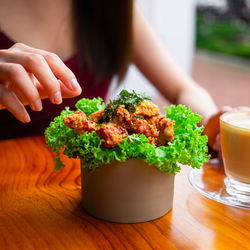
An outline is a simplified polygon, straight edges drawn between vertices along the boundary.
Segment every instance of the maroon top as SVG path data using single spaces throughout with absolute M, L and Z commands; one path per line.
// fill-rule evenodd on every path
M 47 99 L 42 101 L 43 103 L 43 110 L 39 112 L 31 110 L 29 106 L 26 106 L 26 108 L 29 113 L 31 118 L 31 122 L 27 124 L 24 124 L 17 120 L 9 111 L 5 110 L 0 110 L 0 139 L 4 139 L 11 138 L 27 136 L 40 135 L 44 134 L 44 131 L 54 117 L 60 114 L 61 110 L 63 110 L 66 105 L 74 109 L 74 105 L 76 101 L 84 97 L 92 98 L 95 97 L 101 97 L 104 99 L 107 93 L 110 82 L 110 79 L 104 79 L 95 87 L 91 86 L 92 78 L 91 74 L 87 71 L 80 68 L 77 58 L 77 56 L 73 56 L 68 60 L 64 62 L 68 68 L 70 68 L 74 73 L 83 90 L 81 95 L 74 98 L 64 99 L 62 104 L 58 105 L 53 104 Z M 0 31 L 0 49 L 7 49 L 11 47 L 14 43 L 4 33 Z

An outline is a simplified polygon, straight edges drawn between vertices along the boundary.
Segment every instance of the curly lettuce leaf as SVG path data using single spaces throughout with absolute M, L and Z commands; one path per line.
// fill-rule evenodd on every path
M 83 98 L 77 102 L 75 106 L 79 109 L 83 111 L 86 115 L 87 116 L 88 116 L 93 113 L 97 111 L 101 110 L 105 108 L 105 103 L 104 103 L 102 98 L 98 97 L 98 98 L 89 99 L 87 98 Z
M 202 135 L 203 127 L 196 126 L 201 120 L 201 116 L 192 112 L 190 108 L 180 105 L 177 106 L 173 105 L 169 108 L 165 107 L 166 113 L 166 117 L 175 121 L 174 133 L 174 140 L 167 145 L 158 147 L 149 143 L 147 138 L 143 135 L 135 134 L 129 136 L 114 148 L 103 148 L 101 145 L 103 140 L 94 132 L 80 135 L 73 130 L 67 127 L 63 123 L 63 117 L 72 112 L 67 108 L 63 111 L 60 116 L 55 118 L 45 132 L 47 144 L 56 152 L 56 171 L 65 166 L 60 159 L 59 154 L 62 149 L 62 153 L 70 158 L 81 158 L 84 162 L 84 166 L 90 170 L 94 170 L 102 165 L 111 163 L 115 160 L 122 162 L 132 158 L 141 158 L 150 165 L 154 165 L 166 173 L 175 174 L 181 170 L 179 164 L 189 165 L 195 168 L 201 167 L 203 163 L 209 160 L 207 144 L 207 137 Z M 76 107 L 82 110 L 89 115 L 93 112 L 103 109 L 103 101 L 99 98 L 94 100 L 83 99 L 76 104 Z
M 171 105 L 171 108 L 166 107 L 164 108 L 166 112 L 166 117 L 170 119 L 175 121 L 174 132 L 174 140 L 168 144 L 165 148 L 166 151 L 171 152 L 173 158 L 174 154 L 179 163 L 192 166 L 194 168 L 200 168 L 204 162 L 208 161 L 210 157 L 207 153 L 208 153 L 207 140 L 208 142 L 207 136 L 201 134 L 204 129 L 203 125 L 199 127 L 197 124 L 202 121 L 202 117 L 196 113 L 193 113 L 190 108 L 183 105 Z
M 56 152 L 56 156 L 54 160 L 55 160 L 56 164 L 55 170 L 59 170 L 63 167 L 66 167 L 63 163 L 60 158 L 60 153 L 62 149 L 64 154 L 71 158 L 77 158 L 79 153 L 79 147 L 77 143 L 77 140 L 79 136 L 76 131 L 75 131 L 70 128 L 65 126 L 63 122 L 63 118 L 67 115 L 74 112 L 69 109 L 69 107 L 67 107 L 61 112 L 60 116 L 54 118 L 54 120 L 50 123 L 49 127 L 45 131 L 45 136 L 48 147 L 52 148 L 52 152 Z M 95 98 L 91 99 L 83 98 L 76 103 L 76 108 L 80 109 L 88 116 L 94 112 L 98 111 L 103 109 L 105 105 L 102 98 Z

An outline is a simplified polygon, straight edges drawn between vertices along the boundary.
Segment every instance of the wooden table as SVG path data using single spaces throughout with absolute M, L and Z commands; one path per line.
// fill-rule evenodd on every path
M 1 141 L 0 146 L 0 249 L 86 249 L 209 249 L 250 249 L 250 211 L 227 206 L 208 199 L 194 190 L 188 182 L 187 175 L 190 170 L 189 167 L 184 167 L 181 173 L 176 176 L 174 203 L 172 211 L 160 219 L 145 223 L 133 224 L 118 224 L 101 221 L 86 214 L 81 207 L 80 172 L 79 160 L 63 159 L 67 164 L 66 168 L 59 172 L 53 172 L 54 165 L 52 153 L 46 146 L 42 137 L 29 138 Z

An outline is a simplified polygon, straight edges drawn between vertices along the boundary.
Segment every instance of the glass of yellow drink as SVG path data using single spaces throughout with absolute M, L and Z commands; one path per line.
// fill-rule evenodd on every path
M 226 189 L 231 198 L 232 202 L 244 203 L 250 208 L 250 111 L 238 111 L 236 112 L 228 112 L 224 114 L 220 117 L 221 142 L 223 159 L 225 171 L 227 178 L 225 179 Z

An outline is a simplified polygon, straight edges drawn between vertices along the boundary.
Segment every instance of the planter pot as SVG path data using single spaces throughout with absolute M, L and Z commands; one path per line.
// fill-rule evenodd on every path
M 165 174 L 154 166 L 150 166 L 141 159 L 131 159 L 122 163 L 116 161 L 111 164 L 105 165 L 94 171 L 90 171 L 82 167 L 81 166 L 82 188 L 82 203 L 85 210 L 92 216 L 108 221 L 122 223 L 133 223 L 149 221 L 160 217 L 164 215 L 172 208 L 174 187 L 174 176 L 170 174 Z M 84 165 L 82 161 L 80 165 Z

